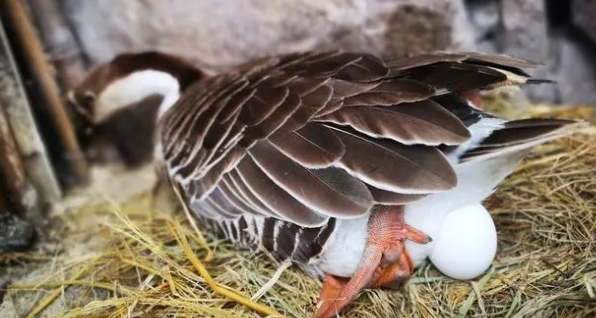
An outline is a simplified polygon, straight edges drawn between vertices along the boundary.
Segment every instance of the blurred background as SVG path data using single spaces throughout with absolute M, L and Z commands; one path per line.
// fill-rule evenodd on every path
M 258 55 L 322 48 L 342 48 L 350 50 L 364 50 L 379 54 L 392 56 L 436 50 L 475 50 L 494 53 L 500 53 L 544 63 L 547 65 L 533 75 L 557 80 L 556 86 L 533 87 L 528 93 L 533 100 L 567 104 L 596 102 L 595 48 L 596 34 L 596 2 L 587 0 L 326 0 L 263 1 L 257 0 L 233 1 L 207 0 L 196 1 L 174 0 L 147 0 L 137 1 L 115 0 L 90 1 L 62 0 L 63 11 L 80 45 L 82 52 L 91 64 L 107 61 L 119 52 L 156 49 L 186 56 L 206 68 L 222 70 Z

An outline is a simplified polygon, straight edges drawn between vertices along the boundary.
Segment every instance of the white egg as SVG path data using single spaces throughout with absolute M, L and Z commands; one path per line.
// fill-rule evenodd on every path
M 449 212 L 445 218 L 438 237 L 434 239 L 434 244 L 429 257 L 431 262 L 444 274 L 455 279 L 464 280 L 476 278 L 489 268 L 496 254 L 497 246 L 497 232 L 492 217 L 481 204 L 474 204 Z

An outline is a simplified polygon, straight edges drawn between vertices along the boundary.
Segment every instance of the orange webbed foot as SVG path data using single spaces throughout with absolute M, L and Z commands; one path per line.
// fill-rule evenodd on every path
M 382 287 L 396 289 L 403 285 L 402 284 L 406 282 L 411 275 L 413 271 L 413 265 L 407 253 L 404 248 L 404 252 L 400 254 L 396 262 L 389 265 L 385 267 L 379 268 L 375 276 L 371 288 L 378 288 Z
M 319 309 L 326 303 L 332 303 L 335 301 L 341 300 L 340 299 L 342 291 L 348 283 L 349 279 L 347 278 L 338 277 L 328 274 L 324 279 L 322 288 L 319 296 L 319 300 L 317 304 L 317 308 Z
M 383 207 L 373 212 L 369 220 L 366 246 L 357 268 L 352 277 L 346 282 L 328 274 L 324 284 L 315 318 L 327 318 L 334 317 L 340 310 L 351 302 L 363 288 L 372 287 L 397 287 L 409 278 L 413 270 L 413 265 L 404 245 L 404 240 L 411 240 L 420 244 L 425 244 L 431 241 L 430 237 L 422 232 L 405 224 L 403 213 L 403 207 Z

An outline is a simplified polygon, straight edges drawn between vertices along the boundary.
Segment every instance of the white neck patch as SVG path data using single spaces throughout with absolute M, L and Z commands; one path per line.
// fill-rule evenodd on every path
M 172 106 L 178 100 L 180 93 L 180 86 L 178 80 L 168 73 L 154 70 L 142 70 L 131 74 L 123 78 L 118 79 L 111 84 L 98 96 L 94 117 L 94 121 L 97 123 L 104 120 L 115 111 L 124 108 L 145 98 L 151 95 L 157 94 L 165 96 L 159 109 L 159 116 Z

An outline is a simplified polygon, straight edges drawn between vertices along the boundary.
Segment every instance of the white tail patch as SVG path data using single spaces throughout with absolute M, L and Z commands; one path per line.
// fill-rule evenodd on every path
M 157 94 L 165 96 L 159 109 L 159 116 L 172 106 L 178 99 L 180 95 L 180 86 L 178 80 L 168 73 L 160 71 L 150 70 L 145 70 L 136 72 L 119 79 L 110 84 L 98 97 L 94 117 L 96 123 L 103 121 L 116 111 L 138 102 L 151 95 Z
M 457 147 L 456 150 L 449 154 L 448 157 L 452 164 L 456 163 L 461 155 L 467 151 L 476 147 L 487 137 L 495 130 L 499 129 L 503 127 L 505 121 L 501 119 L 497 118 L 483 118 L 477 122 L 473 124 L 468 128 L 471 133 L 471 138 L 462 144 Z
M 505 75 L 508 79 L 506 80 L 500 84 L 497 85 L 500 86 L 507 86 L 507 87 L 520 85 L 526 83 L 529 79 L 528 77 L 516 74 L 512 72 L 502 69 L 492 67 L 488 67 Z

